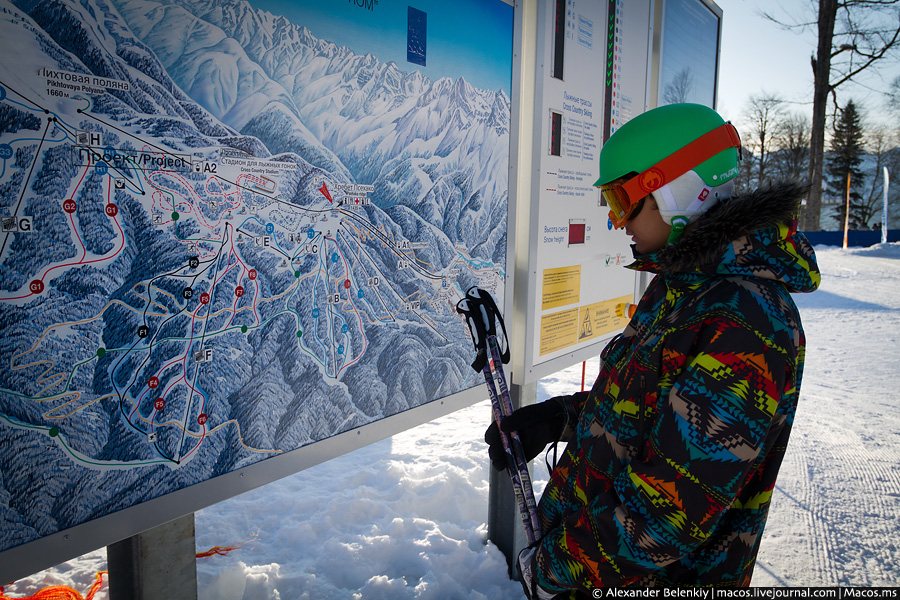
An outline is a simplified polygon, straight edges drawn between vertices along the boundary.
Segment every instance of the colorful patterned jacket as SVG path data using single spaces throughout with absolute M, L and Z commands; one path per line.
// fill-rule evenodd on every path
M 802 377 L 805 341 L 800 317 L 789 293 L 814 291 L 821 280 L 813 251 L 806 238 L 795 230 L 795 215 L 806 188 L 798 184 L 784 184 L 719 203 L 687 230 L 679 243 L 647 255 L 638 255 L 630 268 L 656 273 L 627 328 L 602 350 L 602 369 L 590 393 L 569 398 L 573 426 L 563 433 L 568 445 L 541 498 L 539 509 L 545 534 L 537 554 L 538 583 L 549 591 L 584 590 L 602 586 L 653 585 L 748 586 L 772 493 L 791 429 Z

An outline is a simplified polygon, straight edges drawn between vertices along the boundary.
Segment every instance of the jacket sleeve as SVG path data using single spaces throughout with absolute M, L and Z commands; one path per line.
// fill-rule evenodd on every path
M 795 357 L 735 318 L 707 314 L 696 325 L 696 336 L 689 352 L 668 354 L 666 370 L 676 373 L 671 381 L 660 380 L 658 410 L 649 419 L 640 451 L 616 473 L 606 473 L 592 461 L 592 452 L 605 451 L 596 436 L 590 441 L 596 446 L 584 450 L 580 472 L 607 481 L 604 491 L 587 500 L 582 509 L 567 516 L 558 527 L 547 532 L 538 550 L 538 575 L 540 584 L 553 592 L 600 583 L 605 587 L 628 584 L 693 552 L 710 536 L 725 511 L 734 503 L 753 465 L 764 458 L 771 425 L 785 420 L 776 413 L 783 393 L 792 385 Z
M 560 398 L 565 416 L 564 426 L 560 435 L 560 441 L 565 442 L 571 441 L 575 433 L 575 426 L 582 409 L 589 396 L 589 392 L 583 391 Z

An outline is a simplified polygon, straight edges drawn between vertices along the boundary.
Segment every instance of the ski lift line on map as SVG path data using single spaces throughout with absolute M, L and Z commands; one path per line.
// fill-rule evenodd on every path
M 343 316 L 335 312 L 332 306 L 328 306 L 326 314 L 326 320 L 332 347 L 327 347 L 318 334 L 318 318 L 314 330 L 316 339 L 322 348 L 323 353 L 327 354 L 330 350 L 335 370 L 333 377 L 327 373 L 327 365 L 323 365 L 326 371 L 326 376 L 337 379 L 348 364 L 342 361 L 341 366 L 338 366 L 338 359 L 334 352 L 340 353 L 340 345 L 334 337 L 335 323 L 327 318 L 328 315 L 340 317 L 345 326 L 349 326 Z M 356 313 L 363 338 L 364 344 L 363 352 L 353 362 L 358 362 L 367 347 L 367 340 L 359 312 L 354 303 L 347 287 L 348 301 Z M 348 266 L 339 245 L 335 239 L 325 236 L 326 241 L 333 241 L 337 247 L 337 255 L 343 258 L 345 271 L 347 273 Z M 326 249 L 320 258 L 320 265 L 324 263 L 326 275 L 328 271 L 327 260 L 324 256 L 328 253 Z M 313 288 L 313 294 L 318 283 L 318 277 Z M 329 294 L 327 286 L 323 280 L 323 286 Z M 335 296 L 340 297 L 339 291 Z M 321 267 L 318 272 L 322 271 Z
M 66 138 L 73 139 L 72 132 L 77 131 L 76 129 L 70 127 L 55 113 L 35 102 L 9 86 L 4 82 L 0 82 L 0 85 L 12 91 L 25 100 L 33 105 L 35 109 L 42 112 L 46 115 L 50 115 L 47 122 L 47 130 L 52 125 L 56 126 L 65 134 Z M 20 103 L 10 100 L 10 103 L 19 105 L 26 109 L 30 109 L 26 106 Z M 81 109 L 77 109 L 79 114 L 84 114 L 91 116 L 93 116 Z M 25 189 L 27 189 L 27 182 L 30 181 L 31 173 L 30 173 L 27 181 Z M 143 196 L 145 193 L 142 188 L 139 190 Z M 0 256 L 4 250 L 0 247 Z M 108 165 L 112 168 L 116 167 L 113 165 Z M 5 160 L 4 162 L 4 173 L 5 171 Z M 136 164 L 134 168 L 139 169 Z M 90 107 L 90 102 L 87 103 Z M 144 140 L 139 140 L 145 143 Z M 46 135 L 46 129 L 45 131 L 45 137 Z M 18 211 L 18 205 L 17 207 L 17 213 Z M 4 248 L 5 246 L 5 240 L 4 242 Z M 82 98 L 83 100 L 87 99 Z
M 421 315 L 426 314 L 415 310 L 412 310 L 413 314 L 414 314 L 424 323 L 429 327 L 446 342 L 450 342 L 432 323 L 434 322 L 429 319 L 426 319 Z
M 372 238 L 381 241 L 384 246 L 391 249 L 395 246 L 395 242 L 386 234 L 382 232 L 380 228 L 376 227 L 369 221 L 357 215 L 351 211 L 343 211 L 345 219 L 348 217 L 356 221 L 354 222 L 363 227 L 368 231 Z
M 139 420 L 146 422 L 152 427 L 152 420 L 147 420 L 139 411 L 139 406 L 148 393 L 146 391 L 139 396 L 141 397 L 129 402 L 132 404 L 132 410 L 130 414 L 125 413 L 124 405 L 127 398 L 120 398 L 119 407 L 121 413 L 127 424 L 138 433 L 146 437 L 150 432 L 143 429 L 136 424 L 132 419 L 135 413 L 137 412 Z M 153 445 L 159 455 L 163 458 L 177 464 L 177 460 L 170 457 L 159 447 L 158 442 L 154 442 Z M 163 397 L 185 377 L 183 375 L 170 382 L 162 393 Z M 159 373 L 162 373 L 177 363 L 179 361 L 172 361 L 160 368 Z M 178 427 L 183 425 L 179 422 L 175 422 Z M 156 414 L 155 407 L 151 414 Z
M 66 203 L 71 202 L 73 206 L 78 207 L 74 200 L 69 199 L 64 202 L 64 210 L 68 213 L 72 232 L 81 247 L 82 255 L 78 262 L 68 262 L 48 267 L 38 279 L 32 280 L 29 284 L 29 293 L 24 296 L 13 296 L 1 298 L 4 300 L 13 300 L 25 298 L 42 293 L 45 288 L 43 282 L 50 273 L 59 269 L 66 269 L 78 266 L 105 262 L 115 259 L 125 247 L 125 233 L 114 213 L 107 212 L 119 229 L 119 234 L 117 238 L 121 240 L 120 247 L 112 249 L 111 254 L 87 261 L 87 250 L 75 224 L 74 215 L 77 208 L 66 208 Z M 82 183 L 79 182 L 73 197 Z M 40 282 L 41 286 L 35 283 Z
M 206 419 L 197 419 L 198 423 L 203 429 L 203 436 L 186 456 L 182 454 L 189 421 L 192 411 L 195 395 L 201 395 L 200 416 L 203 416 L 207 398 L 204 392 L 199 392 L 198 378 L 200 371 L 200 364 L 195 362 L 192 382 L 187 383 L 187 374 L 188 370 L 187 359 L 190 354 L 193 342 L 196 338 L 192 335 L 191 340 L 187 345 L 182 362 L 182 377 L 189 390 L 181 439 L 176 449 L 178 455 L 176 460 L 179 464 L 182 459 L 189 457 L 203 441 L 207 432 Z M 223 242 L 214 261 L 216 271 L 213 275 L 213 283 L 210 292 L 210 306 L 215 301 L 214 295 L 218 287 L 219 271 L 219 266 L 225 246 L 231 238 L 228 225 L 226 225 Z M 210 310 L 207 310 L 206 316 L 203 322 L 201 335 L 199 339 L 201 352 L 205 341 L 208 325 Z M 240 299 L 238 297 L 232 307 L 232 311 L 236 313 L 236 306 Z M 192 317 L 189 330 L 193 335 L 193 322 L 195 318 Z M 237 263 L 233 266 L 240 266 L 243 272 L 247 268 L 241 263 Z M 234 267 L 229 266 L 223 274 L 223 278 Z
M 75 401 L 79 397 L 80 393 L 76 392 L 71 392 L 76 395 L 76 398 L 71 401 L 66 403 L 67 404 L 61 405 L 64 406 L 70 404 L 70 403 Z M 88 405 L 82 405 L 70 414 L 72 414 L 83 408 Z M 147 433 L 140 430 L 142 429 L 135 427 L 132 422 L 132 425 L 135 429 L 144 434 Z M 57 407 L 48 411 L 48 415 L 49 417 L 49 412 L 51 412 L 59 409 L 61 407 Z M 199 434 L 193 434 L 193 432 L 187 432 L 194 437 L 199 437 Z M 173 364 L 174 363 L 170 363 L 170 364 L 166 366 L 163 370 L 164 370 Z M 141 420 L 147 421 L 146 420 L 142 415 L 140 415 Z M 54 418 L 65 418 L 63 417 L 51 417 Z M 248 448 L 250 448 L 245 445 L 247 444 L 241 444 Z M 161 455 L 165 455 L 164 454 L 160 452 Z M 134 308 L 132 307 L 128 307 L 132 309 Z M 195 390 L 191 390 L 195 392 L 197 391 Z M 151 422 L 152 425 L 152 419 L 150 422 Z M 135 406 L 136 410 L 137 406 Z M 134 414 L 134 412 L 131 413 Z M 61 397 L 63 396 L 58 396 Z
M 353 311 L 357 316 L 359 328 L 362 335 L 363 343 L 363 348 L 355 360 L 349 363 L 345 362 L 341 370 L 355 363 L 364 355 L 368 345 L 368 341 L 366 336 L 363 322 L 359 313 L 361 312 L 357 307 L 350 291 L 351 285 L 344 285 L 347 296 L 347 302 L 353 307 Z M 339 255 L 344 264 L 344 268 L 347 275 L 345 279 L 346 284 L 350 284 L 353 277 L 352 271 L 337 239 L 332 239 L 338 249 Z M 340 371 L 336 371 L 336 376 L 340 375 Z
M 168 297 L 177 305 L 178 299 L 172 294 L 157 286 L 151 285 L 152 281 L 164 277 L 188 277 L 177 273 L 162 274 L 152 279 L 150 283 L 141 283 L 134 286 L 143 285 L 148 288 L 148 297 L 135 293 L 146 304 L 143 315 L 147 316 L 146 310 L 150 304 L 165 309 L 163 305 L 153 299 L 150 293 L 153 289 Z M 181 342 L 193 340 L 193 337 L 169 337 L 156 340 L 155 335 L 143 349 L 151 350 L 159 344 L 166 342 Z M 174 318 L 187 312 L 183 306 L 177 313 L 154 313 L 149 316 L 168 317 L 158 329 L 164 328 Z M 145 328 L 143 334 L 139 333 L 139 338 L 126 352 L 134 351 L 136 344 L 144 337 L 149 336 L 149 326 L 145 319 L 141 327 Z M 277 299 L 291 290 L 289 289 L 270 299 Z M 130 310 L 137 311 L 137 308 L 123 303 Z M 213 316 L 216 316 L 229 309 L 222 309 Z M 208 261 L 209 265 L 216 261 Z
M 265 246 L 268 248 L 275 250 L 289 260 L 294 260 L 291 256 L 282 250 L 278 244 L 276 236 L 272 235 L 271 237 L 275 239 L 276 246 Z M 242 229 L 243 223 L 235 230 L 250 237 L 255 240 L 258 236 L 254 233 L 248 230 Z M 254 219 L 259 220 L 255 217 L 251 217 L 246 220 Z
M 397 248 L 397 243 L 389 237 L 385 235 L 379 238 L 385 246 L 393 251 L 400 259 L 408 259 L 429 267 L 434 267 L 431 264 L 418 258 L 413 248 L 408 251 L 403 249 Z M 430 276 L 435 279 L 441 279 L 442 277 L 432 273 L 426 269 L 422 268 L 423 269 L 415 269 L 426 276 Z M 411 239 L 406 241 L 411 243 Z M 353 227 L 353 224 L 348 225 Z M 357 236 L 359 233 L 357 230 Z
M 7 90 L 11 91 L 24 100 L 32 105 L 34 110 L 38 110 L 47 114 L 53 114 L 45 107 L 40 105 L 10 86 L 4 81 L 0 80 L 0 85 Z M 31 108 L 7 98 L 10 103 L 17 104 L 22 107 L 31 110 Z
M 211 311 L 211 307 L 215 305 L 216 296 L 219 284 L 221 280 L 219 276 L 223 250 L 232 238 L 231 237 L 228 224 L 226 226 L 222 243 L 218 252 L 212 262 L 215 266 L 209 296 L 206 315 L 203 321 L 203 329 L 200 338 L 200 351 L 202 351 L 204 345 Z M 231 269 L 239 266 L 242 270 L 242 273 L 247 270 L 246 266 L 234 252 L 233 246 L 228 256 L 234 256 L 239 261 L 233 265 L 229 265 L 222 275 L 223 279 Z M 204 305 L 201 295 L 201 302 L 193 316 L 196 319 L 196 314 Z M 232 312 L 236 314 L 236 301 L 232 308 Z M 196 385 L 196 373 L 199 373 L 199 368 L 196 369 L 194 382 Z M 190 351 L 192 343 L 188 343 L 188 354 Z M 193 324 L 190 331 L 193 332 Z M 242 281 L 239 277 L 238 282 Z
M 399 255 L 396 251 L 396 244 L 389 236 L 373 225 L 367 220 L 362 218 L 350 211 L 345 211 L 345 217 L 355 219 L 356 223 L 367 229 L 372 236 L 372 238 L 381 241 L 384 246 Z
M 357 219 L 360 224 L 378 236 L 388 249 L 394 253 L 399 259 L 407 260 L 408 256 L 397 249 L 396 242 L 393 241 L 379 231 L 367 221 L 360 218 L 355 215 L 350 211 L 346 211 L 346 216 Z M 413 260 L 409 262 L 411 267 L 425 277 L 436 280 L 441 280 L 442 276 L 430 272 L 420 266 L 417 260 Z
M 10 370 L 18 370 L 39 364 L 43 361 L 21 365 L 14 365 L 16 360 L 29 354 L 37 350 L 39 346 L 50 333 L 54 329 L 58 327 L 66 327 L 85 324 L 96 320 L 100 318 L 110 306 L 117 304 L 121 305 L 130 310 L 137 312 L 138 309 L 120 300 L 111 300 L 100 310 L 98 314 L 92 317 L 75 321 L 54 324 L 46 328 L 29 349 L 16 355 L 11 356 L 10 361 Z M 98 358 L 96 354 L 91 358 L 76 364 L 75 366 L 79 366 Z M 164 313 L 151 315 L 154 316 L 164 316 Z M 165 308 L 161 305 L 157 304 L 161 308 Z M 114 349 L 106 351 L 118 351 Z
M 28 174 L 23 183 L 21 192 L 17 201 L 15 210 L 13 214 L 17 216 L 19 212 L 24 196 L 30 188 L 34 168 L 36 164 L 41 158 L 41 149 L 43 145 L 50 127 L 51 122 L 48 118 L 41 140 L 35 153 Z M 2 257 L 6 247 L 11 232 L 7 231 L 3 243 L 0 247 L 0 257 Z
M 123 389 L 126 394 L 130 388 L 137 383 L 137 373 L 141 372 L 151 358 L 153 350 L 155 345 L 153 341 L 156 337 L 157 333 L 165 327 L 170 322 L 185 312 L 183 307 L 179 312 L 170 314 L 153 334 L 145 347 L 147 354 L 144 360 L 135 371 L 130 383 Z M 138 328 L 138 335 L 131 347 L 122 356 L 118 362 L 113 365 L 112 379 L 114 388 L 119 396 L 120 404 L 126 399 L 119 392 L 115 382 L 115 371 L 122 365 L 132 352 L 137 352 L 136 348 L 143 338 L 150 336 L 149 326 L 145 322 L 142 326 Z
M 376 295 L 381 302 L 385 312 L 389 315 L 386 317 L 375 317 L 382 322 L 395 322 L 394 316 L 390 315 L 390 311 L 381 293 L 378 289 L 379 286 L 374 286 L 374 290 Z M 386 281 L 389 281 L 378 268 L 377 264 L 368 253 L 357 238 L 357 237 L 351 234 L 348 237 L 356 242 L 361 253 L 366 255 L 380 276 Z M 365 273 L 368 280 L 369 276 L 370 278 L 368 271 L 366 271 L 364 261 L 360 260 L 358 263 Z M 376 314 L 374 307 L 369 303 L 373 313 Z
M 354 240 L 357 244 L 361 253 L 365 255 L 373 266 L 382 279 L 390 287 L 390 279 L 382 272 L 377 263 L 368 252 L 368 251 L 356 237 L 351 234 L 349 237 Z M 395 321 L 394 315 L 391 314 L 388 306 L 378 288 L 378 286 L 375 286 L 376 293 L 384 308 L 391 322 Z M 365 271 L 365 266 L 363 261 L 360 261 L 360 265 Z
M 313 283 L 312 292 L 312 297 L 311 301 L 313 306 L 316 306 L 315 298 L 320 276 L 323 270 L 322 266 L 325 261 L 324 255 L 327 252 L 322 252 L 319 258 L 319 267 L 316 271 L 316 277 Z M 314 321 L 314 325 L 313 330 L 315 339 L 321 347 L 323 354 L 327 356 L 329 349 L 322 340 L 319 335 L 317 314 L 319 309 L 314 309 L 312 314 Z M 322 284 L 327 294 L 328 292 L 327 286 L 323 280 Z M 324 364 L 326 376 L 330 376 L 327 372 L 327 364 Z M 327 274 L 327 264 L 325 264 L 324 270 Z

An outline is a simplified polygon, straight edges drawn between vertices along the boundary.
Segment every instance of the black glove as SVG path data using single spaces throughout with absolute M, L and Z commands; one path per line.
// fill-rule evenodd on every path
M 548 444 L 559 441 L 569 419 L 568 406 L 573 401 L 573 396 L 558 396 L 539 403 L 520 408 L 502 420 L 500 429 L 507 434 L 514 431 L 518 433 L 527 461 L 533 460 Z M 492 422 L 485 433 L 484 440 L 489 446 L 489 456 L 495 468 L 502 471 L 507 465 L 506 454 L 503 447 L 496 422 Z M 588 392 L 582 392 L 574 396 L 584 395 Z

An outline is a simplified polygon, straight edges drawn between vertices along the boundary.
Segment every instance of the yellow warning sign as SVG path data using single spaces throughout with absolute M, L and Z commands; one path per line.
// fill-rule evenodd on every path
M 578 340 L 579 309 L 578 307 L 546 315 L 541 317 L 539 356 L 544 355 L 576 344 Z
M 545 269 L 543 275 L 542 298 L 542 311 L 579 302 L 580 298 L 581 278 L 581 265 L 572 266 L 549 269 Z
M 580 307 L 578 335 L 578 343 L 621 329 L 627 324 L 627 320 L 616 315 L 616 308 L 618 304 L 630 302 L 633 297 L 629 295 L 618 298 Z

